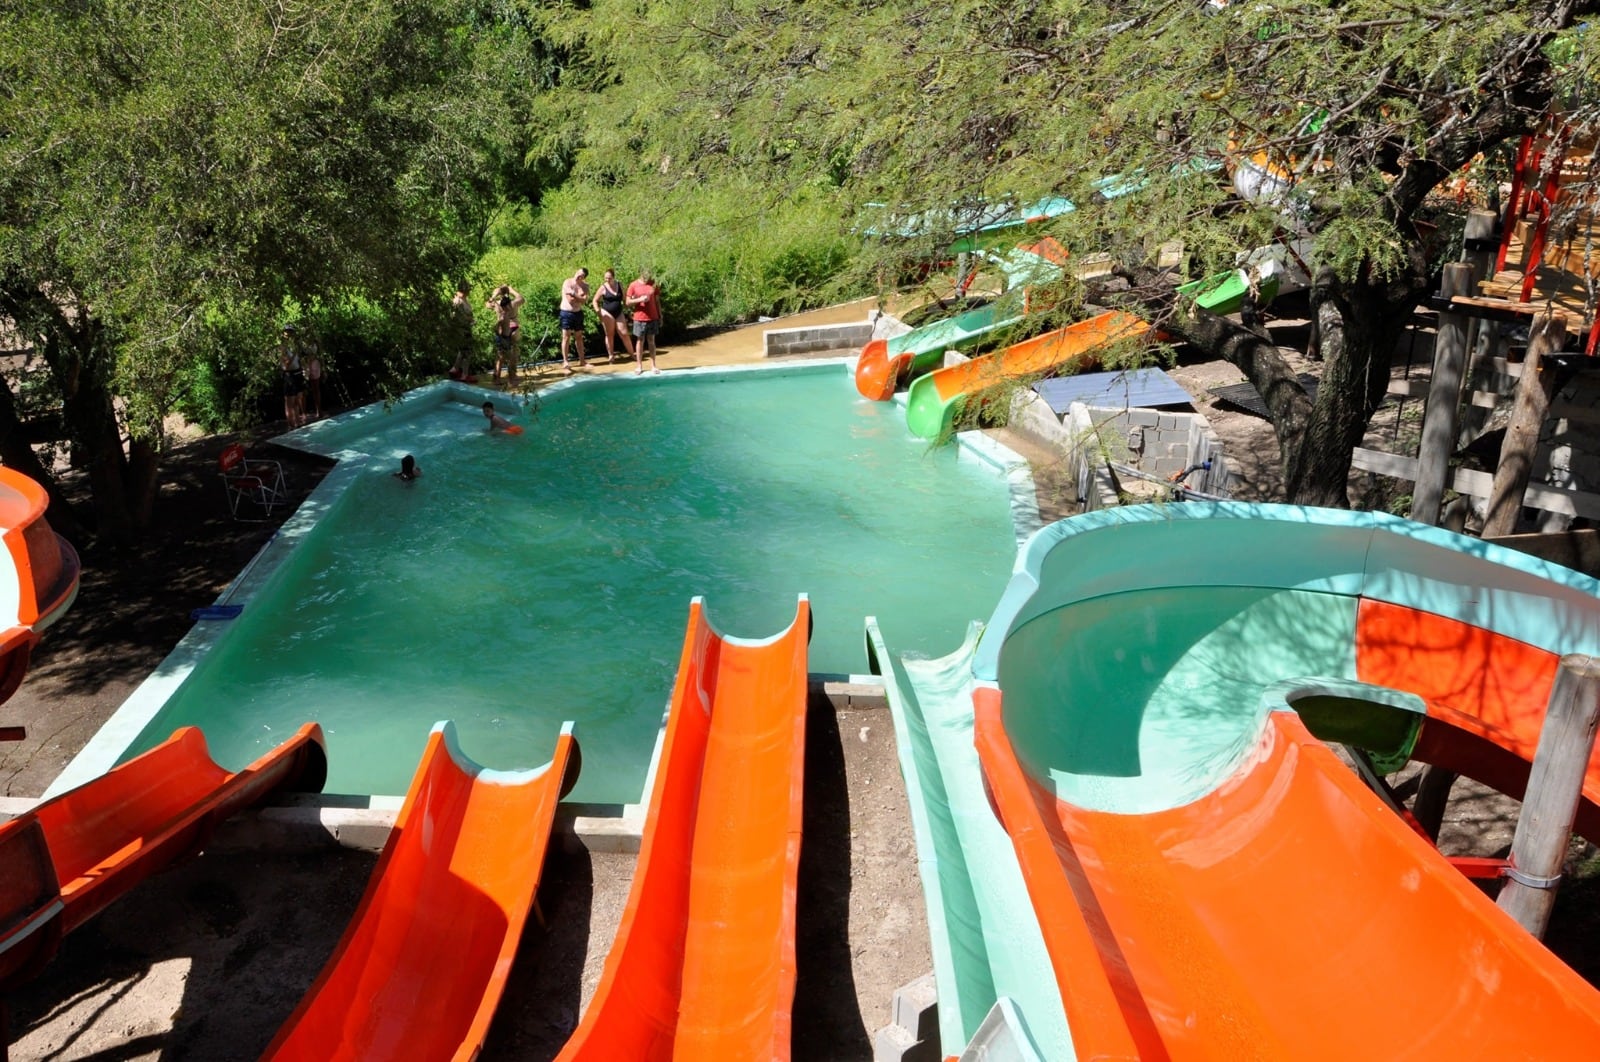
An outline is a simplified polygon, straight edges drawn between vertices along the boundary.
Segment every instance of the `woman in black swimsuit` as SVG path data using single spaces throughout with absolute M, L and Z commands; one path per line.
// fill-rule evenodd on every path
M 593 307 L 602 322 L 609 363 L 616 362 L 615 349 L 616 338 L 620 335 L 629 356 L 633 355 L 633 343 L 626 327 L 621 327 L 624 293 L 615 276 L 614 270 L 608 269 L 604 275 L 604 281 L 596 290 L 592 303 Z

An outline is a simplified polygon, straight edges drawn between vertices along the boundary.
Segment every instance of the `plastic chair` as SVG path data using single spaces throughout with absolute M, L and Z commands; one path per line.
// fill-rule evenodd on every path
M 274 507 L 287 503 L 287 492 L 281 464 L 275 460 L 247 459 L 242 445 L 235 443 L 225 448 L 219 457 L 219 470 L 225 485 L 231 515 L 237 520 L 255 519 L 264 520 L 269 518 Z M 259 507 L 261 513 L 260 517 L 239 515 L 241 504 L 245 505 L 248 513 Z

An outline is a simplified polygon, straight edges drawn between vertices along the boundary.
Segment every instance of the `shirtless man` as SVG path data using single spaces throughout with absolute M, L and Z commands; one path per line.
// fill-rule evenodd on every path
M 509 368 L 509 383 L 517 383 L 517 333 L 519 329 L 518 313 L 525 300 L 510 284 L 504 284 L 495 289 L 484 305 L 496 315 L 493 330 L 493 343 L 496 357 L 493 380 L 498 383 L 502 368 Z
M 559 314 L 561 333 L 561 353 L 564 371 L 569 375 L 573 372 L 568 359 L 569 338 L 575 336 L 580 367 L 587 368 L 587 363 L 584 344 L 584 308 L 589 299 L 590 291 L 587 281 L 587 269 L 580 267 L 574 275 L 562 284 Z

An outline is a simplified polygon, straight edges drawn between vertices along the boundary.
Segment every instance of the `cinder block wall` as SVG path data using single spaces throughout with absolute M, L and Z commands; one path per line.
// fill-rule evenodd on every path
M 847 350 L 857 351 L 873 338 L 875 323 L 869 320 L 854 323 L 765 330 L 763 334 L 765 357 L 775 357 Z

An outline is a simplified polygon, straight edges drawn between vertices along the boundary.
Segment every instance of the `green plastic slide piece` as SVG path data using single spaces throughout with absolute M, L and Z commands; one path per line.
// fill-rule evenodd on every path
M 895 728 L 900 764 L 906 785 L 926 901 L 937 988 L 943 1056 L 953 1055 L 975 1037 L 999 998 L 1010 998 L 1012 1009 L 1027 1014 L 1027 1024 L 1012 1020 L 1008 1034 L 1018 1051 L 995 1058 L 1075 1058 L 1057 983 L 1011 842 L 994 815 L 985 794 L 974 744 L 970 665 L 982 628 L 972 623 L 962 646 L 951 655 L 933 660 L 900 658 L 890 653 L 873 617 L 865 621 L 869 660 L 884 680 Z
M 1016 324 L 1022 319 L 1014 308 L 996 302 L 949 318 L 939 320 L 887 340 L 887 356 L 891 359 L 911 354 L 910 375 L 925 372 L 941 363 L 945 350 L 967 345 L 988 334 Z

